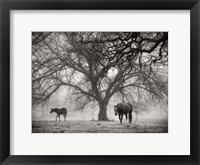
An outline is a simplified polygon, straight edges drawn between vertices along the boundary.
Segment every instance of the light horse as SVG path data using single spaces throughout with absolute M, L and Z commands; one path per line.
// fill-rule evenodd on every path
M 51 109 L 50 113 L 54 113 L 53 112 L 57 113 L 56 120 L 57 122 L 57 117 L 59 117 L 59 122 L 60 120 L 60 115 L 62 114 L 64 117 L 64 122 L 66 119 L 67 113 L 67 109 L 65 108 L 57 109 L 59 108 L 51 108 Z
M 116 116 L 118 113 L 120 122 L 122 125 L 123 116 L 125 113 L 126 119 L 127 121 L 127 113 L 129 116 L 129 123 L 131 123 L 132 119 L 132 105 L 129 103 L 120 103 L 116 105 L 114 105 L 114 112 Z

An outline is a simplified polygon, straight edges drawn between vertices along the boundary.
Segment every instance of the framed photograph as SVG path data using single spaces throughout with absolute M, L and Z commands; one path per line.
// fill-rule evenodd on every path
M 0 98 L 1 136 L 1 164 L 73 164 L 147 164 L 151 163 L 170 164 L 199 164 L 199 155 L 200 149 L 198 140 L 200 136 L 199 127 L 199 87 L 198 83 L 199 75 L 199 30 L 200 4 L 198 0 L 176 0 L 172 1 L 136 0 L 124 1 L 120 0 L 78 1 L 64 0 L 60 1 L 48 0 L 2 0 L 0 4 L 1 12 L 0 22 L 1 26 L 0 55 L 0 86 L 1 94 Z

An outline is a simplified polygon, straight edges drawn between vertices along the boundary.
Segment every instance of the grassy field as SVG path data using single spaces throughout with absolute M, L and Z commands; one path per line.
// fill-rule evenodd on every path
M 33 121 L 32 124 L 32 133 L 167 133 L 168 131 L 168 126 L 166 123 L 154 122 L 139 122 L 135 124 L 133 123 L 129 124 L 125 121 L 122 125 L 117 121 L 75 121 L 71 120 L 71 121 L 43 121 Z

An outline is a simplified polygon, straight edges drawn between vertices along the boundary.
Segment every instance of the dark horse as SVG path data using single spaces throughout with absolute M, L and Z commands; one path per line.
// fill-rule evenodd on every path
M 64 120 L 66 120 L 67 113 L 67 109 L 65 108 L 57 109 L 59 108 L 51 108 L 51 109 L 50 113 L 54 113 L 53 112 L 57 113 L 56 120 L 57 122 L 57 117 L 59 117 L 59 122 L 60 120 L 60 115 L 62 114 L 64 116 Z
M 118 113 L 120 122 L 122 125 L 123 115 L 124 113 L 126 117 L 126 121 L 127 119 L 127 114 L 129 114 L 129 123 L 131 123 L 132 119 L 132 105 L 129 103 L 120 103 L 116 105 L 114 105 L 114 111 L 116 116 Z

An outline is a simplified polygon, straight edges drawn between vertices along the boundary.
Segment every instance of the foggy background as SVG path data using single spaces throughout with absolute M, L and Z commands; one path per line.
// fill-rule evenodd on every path
M 66 87 L 63 87 L 57 91 L 50 99 L 45 105 L 35 106 L 33 107 L 32 114 L 32 120 L 41 121 L 39 120 L 51 121 L 55 121 L 56 115 L 58 114 L 54 113 L 50 114 L 51 108 L 61 108 L 66 107 L 67 109 L 67 116 L 66 120 L 98 120 L 98 116 L 99 110 L 98 105 L 92 106 L 88 106 L 83 110 L 76 110 L 76 106 L 73 106 L 73 103 L 71 103 L 72 98 L 71 97 L 72 95 L 70 91 L 70 88 Z M 155 122 L 168 123 L 168 114 L 167 107 L 160 106 L 159 104 L 155 102 L 156 103 L 144 103 L 140 105 L 136 108 L 133 107 L 133 122 Z M 114 105 L 121 102 L 121 99 L 113 98 L 111 98 L 107 108 L 107 113 L 108 117 L 110 120 L 119 121 L 119 117 L 114 115 Z M 63 120 L 63 116 L 61 116 L 61 120 Z M 125 116 L 123 119 L 125 120 Z

